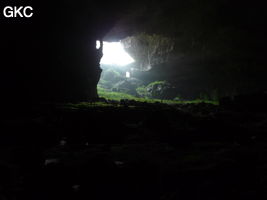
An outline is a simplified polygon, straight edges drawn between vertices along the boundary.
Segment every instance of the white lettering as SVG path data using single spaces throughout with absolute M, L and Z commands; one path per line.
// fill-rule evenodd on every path
M 17 17 L 17 13 L 20 17 L 23 17 L 23 15 L 20 11 L 23 7 L 22 6 L 17 9 L 16 5 L 14 8 L 14 17 Z
M 4 16 L 7 18 L 16 17 L 14 18 L 18 17 L 22 17 L 20 18 L 24 17 L 28 18 L 32 17 L 33 13 L 33 8 L 30 6 L 24 6 L 26 7 L 22 6 L 18 7 L 14 6 L 15 7 L 10 6 L 6 6 L 3 11 Z
M 6 6 L 3 11 L 4 16 L 7 18 L 13 17 L 13 8 L 9 6 Z
M 28 16 L 27 14 L 26 11 L 28 8 L 29 10 L 33 11 L 33 8 L 30 6 L 26 6 L 23 11 L 24 16 L 27 18 L 28 18 L 32 17 L 33 13 L 32 11 Z

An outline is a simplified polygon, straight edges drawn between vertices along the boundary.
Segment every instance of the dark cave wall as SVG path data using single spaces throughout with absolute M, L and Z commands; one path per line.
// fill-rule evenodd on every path
M 124 4 L 119 5 L 117 1 L 104 4 L 99 1 L 73 1 L 65 0 L 53 1 L 49 0 L 40 2 L 29 1 L 13 2 L 13 5 L 31 5 L 34 9 L 34 14 L 32 18 L 4 18 L 1 14 L 0 18 L 1 34 L 0 40 L 1 44 L 1 69 L 0 80 L 1 102 L 13 104 L 17 102 L 23 103 L 44 102 L 81 101 L 97 98 L 97 94 L 96 87 L 101 70 L 99 68 L 99 55 L 95 47 L 96 40 L 101 39 L 112 26 L 118 17 L 118 9 L 124 8 Z M 9 1 L 1 1 L 1 9 L 8 5 L 11 5 Z
M 215 81 L 222 80 L 216 83 L 224 88 L 225 82 L 230 83 L 239 77 L 247 83 L 245 76 L 249 73 L 250 82 L 256 83 L 252 88 L 263 86 L 265 82 L 266 62 L 264 58 L 266 54 L 265 23 L 266 13 L 262 4 L 255 2 L 248 4 L 239 0 L 234 2 L 226 0 L 212 1 L 183 0 L 177 1 L 168 0 L 164 1 L 143 1 L 121 2 L 117 0 L 112 2 L 92 1 L 75 1 L 65 0 L 53 1 L 49 0 L 40 2 L 24 0 L 17 3 L 13 2 L 13 5 L 32 5 L 34 9 L 34 17 L 29 19 L 6 19 L 1 15 L 0 23 L 1 27 L 1 67 L 0 80 L 1 102 L 78 101 L 90 99 L 97 97 L 96 88 L 97 78 L 99 73 L 95 47 L 95 40 L 105 36 L 107 40 L 119 39 L 139 33 L 145 32 L 149 34 L 161 34 L 167 37 L 176 38 L 177 64 L 173 69 L 178 72 L 181 63 L 187 63 L 179 59 L 181 54 L 186 60 L 190 60 L 190 65 L 185 64 L 181 67 L 189 68 L 188 74 L 199 73 L 198 77 L 202 76 L 201 72 L 205 72 L 203 79 L 208 80 L 204 77 L 217 77 Z M 4 0 L 0 3 L 2 9 L 5 5 L 10 5 L 10 1 Z M 209 85 L 214 84 L 214 80 L 210 80 Z M 112 34 L 107 34 L 110 30 Z
M 127 36 L 133 36 L 143 33 L 150 35 L 156 34 L 175 39 L 175 46 L 169 61 L 162 64 L 152 66 L 151 74 L 145 77 L 156 80 L 168 79 L 175 83 L 178 88 L 189 96 L 216 90 L 220 91 L 221 95 L 229 95 L 239 93 L 248 93 L 265 90 L 267 83 L 265 77 L 267 74 L 266 66 L 267 62 L 265 58 L 267 41 L 265 37 L 266 33 L 266 15 L 263 2 L 257 1 L 252 2 L 221 0 L 216 1 L 208 0 L 201 1 L 195 0 L 181 0 L 179 1 L 167 0 L 153 3 L 144 0 L 142 6 L 136 8 L 135 12 L 128 13 L 123 19 L 121 19 L 105 38 L 111 38 L 113 34 L 121 35 L 121 40 Z

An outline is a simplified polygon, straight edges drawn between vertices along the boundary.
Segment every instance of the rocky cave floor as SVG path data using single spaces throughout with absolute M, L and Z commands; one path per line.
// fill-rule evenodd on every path
M 169 105 L 157 103 L 151 104 L 124 101 L 117 105 L 110 105 L 102 106 L 95 104 L 85 107 L 54 105 L 39 105 L 32 108 L 26 108 L 27 112 L 19 112 L 2 115 L 0 141 L 0 200 L 33 199 L 45 200 L 52 199 L 153 199 L 171 200 L 176 199 L 217 199 L 267 199 L 267 113 L 259 110 L 234 109 L 210 104 L 201 104 Z

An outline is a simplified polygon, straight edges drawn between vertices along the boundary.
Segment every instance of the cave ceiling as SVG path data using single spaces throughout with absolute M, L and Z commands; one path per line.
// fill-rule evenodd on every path
M 177 58 L 182 55 L 187 55 L 187 59 L 198 63 L 202 60 L 213 62 L 227 62 L 231 63 L 258 62 L 266 62 L 262 59 L 267 52 L 266 49 L 267 44 L 266 39 L 266 13 L 264 9 L 264 5 L 258 1 L 253 2 L 249 2 L 238 0 L 234 1 L 226 0 L 182 0 L 176 1 L 172 0 L 158 1 L 151 1 L 146 0 L 142 1 L 132 1 L 132 5 L 118 11 L 121 12 L 105 34 L 104 40 L 109 41 L 114 41 L 125 40 L 125 38 L 138 36 L 141 34 L 148 34 L 147 39 L 154 34 L 169 38 L 175 41 L 174 54 Z
M 222 43 L 233 43 L 238 46 L 243 43 L 255 43 L 254 38 L 257 37 L 265 38 L 264 34 L 265 20 L 266 15 L 263 6 L 258 3 L 247 3 L 244 1 L 216 0 L 218 1 L 208 0 L 184 0 L 176 1 L 172 0 L 158 1 L 147 1 L 133 1 L 130 7 L 125 7 L 117 18 L 113 23 L 111 27 L 106 33 L 104 39 L 107 41 L 117 41 L 123 39 L 128 36 L 132 36 L 139 33 L 158 34 L 170 37 L 175 37 L 187 46 L 195 46 L 195 48 L 205 48 L 205 44 L 218 46 L 217 43 L 223 47 Z

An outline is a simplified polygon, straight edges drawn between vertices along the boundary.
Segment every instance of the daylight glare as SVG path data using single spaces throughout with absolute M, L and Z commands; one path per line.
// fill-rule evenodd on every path
M 119 42 L 103 42 L 103 56 L 100 62 L 100 64 L 114 65 L 123 66 L 127 65 L 134 62 L 134 60 L 124 49 L 121 43 Z M 100 47 L 99 46 L 99 44 L 97 41 L 97 45 L 96 48 Z

